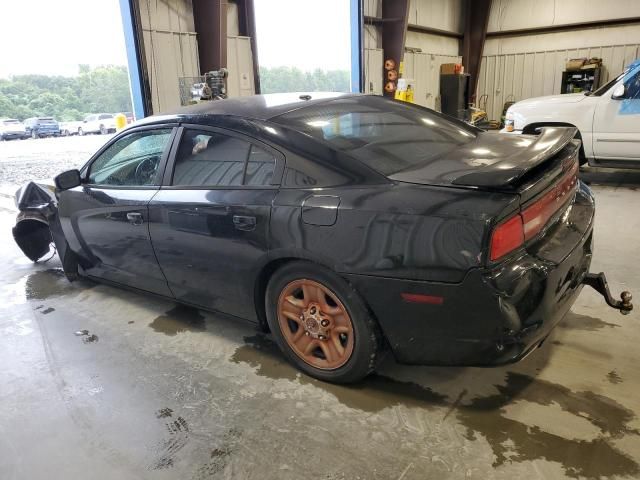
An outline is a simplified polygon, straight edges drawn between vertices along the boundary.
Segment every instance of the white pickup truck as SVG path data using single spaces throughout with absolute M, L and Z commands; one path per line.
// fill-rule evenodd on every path
M 580 156 L 581 165 L 587 163 L 592 166 L 605 166 L 625 168 L 640 168 L 640 60 L 636 60 L 621 74 L 595 91 L 576 94 L 566 94 L 534 98 L 518 102 L 510 107 L 506 113 L 505 127 L 501 132 L 514 134 L 518 133 L 535 134 L 542 126 L 573 126 L 578 128 L 578 136 L 582 141 Z
M 91 133 L 101 134 L 114 133 L 116 130 L 115 114 L 105 113 L 100 114 L 94 114 L 86 116 L 83 122 L 78 128 L 77 132 L 79 135 L 83 135 Z

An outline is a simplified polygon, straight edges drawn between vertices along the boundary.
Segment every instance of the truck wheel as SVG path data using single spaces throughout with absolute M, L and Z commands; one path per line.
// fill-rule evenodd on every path
M 379 329 L 363 301 L 350 284 L 329 269 L 307 262 L 293 262 L 276 271 L 269 282 L 266 293 L 266 315 L 269 326 L 280 348 L 291 363 L 307 374 L 320 380 L 337 383 L 357 382 L 372 372 L 377 363 L 381 340 Z
M 38 139 L 39 137 L 39 136 L 35 130 L 34 129 L 31 133 L 31 138 L 34 139 Z
M 78 130 L 78 134 L 79 136 L 83 136 L 84 134 L 84 132 L 81 126 L 80 128 L 79 126 Z
M 106 128 L 105 129 L 104 125 L 100 125 L 100 134 L 103 135 L 107 134 L 108 132 Z

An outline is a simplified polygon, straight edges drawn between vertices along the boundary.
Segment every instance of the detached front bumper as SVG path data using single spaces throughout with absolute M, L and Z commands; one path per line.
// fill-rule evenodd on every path
M 593 275 L 589 274 L 593 244 L 594 200 L 588 187 L 581 184 L 574 203 L 565 217 L 536 244 L 530 246 L 519 256 L 492 269 L 473 269 L 460 284 L 412 281 L 357 275 L 346 275 L 364 297 L 378 320 L 398 362 L 415 364 L 491 366 L 518 361 L 538 347 L 572 307 L 583 286 Z M 420 295 L 439 300 L 429 303 L 408 303 L 406 293 Z

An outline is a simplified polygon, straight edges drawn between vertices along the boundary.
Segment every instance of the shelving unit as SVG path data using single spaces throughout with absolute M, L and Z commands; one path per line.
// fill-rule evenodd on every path
M 593 91 L 599 87 L 600 83 L 600 77 L 601 67 L 593 68 L 567 71 L 564 71 L 562 75 L 561 92 L 563 94 L 578 93 L 588 91 Z

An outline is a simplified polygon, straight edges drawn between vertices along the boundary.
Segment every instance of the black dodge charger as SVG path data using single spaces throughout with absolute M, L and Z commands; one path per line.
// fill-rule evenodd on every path
M 13 232 L 18 245 L 34 261 L 46 254 L 53 239 L 68 279 L 84 276 L 170 298 L 175 301 L 248 319 L 271 331 L 285 355 L 300 369 L 319 379 L 337 382 L 355 382 L 373 370 L 383 350 L 390 350 L 399 362 L 438 365 L 495 365 L 519 360 L 540 345 L 573 304 L 584 283 L 599 289 L 610 305 L 626 313 L 631 309 L 630 294 L 620 301 L 612 300 L 603 275 L 588 274 L 592 253 L 594 202 L 590 189 L 578 180 L 578 143 L 571 128 L 545 128 L 538 137 L 489 134 L 428 109 L 375 96 L 315 93 L 266 95 L 203 103 L 166 115 L 147 118 L 115 136 L 79 170 L 73 170 L 56 176 L 54 188 L 31 182 L 16 194 L 20 214 Z

